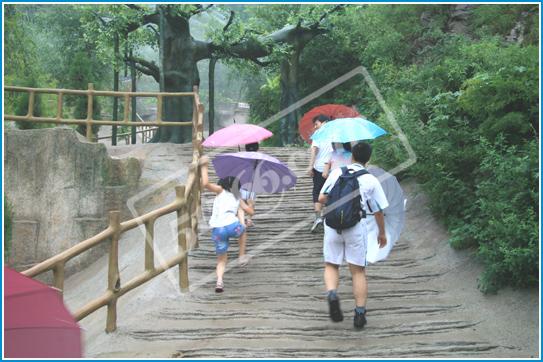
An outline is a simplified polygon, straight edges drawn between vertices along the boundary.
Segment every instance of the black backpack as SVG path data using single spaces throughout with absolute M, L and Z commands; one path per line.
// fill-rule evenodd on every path
M 355 226 L 360 220 L 366 216 L 364 209 L 361 206 L 361 197 L 359 187 L 358 176 L 370 173 L 365 169 L 357 171 L 351 170 L 346 167 L 341 167 L 342 173 L 328 194 L 325 213 L 325 219 L 326 225 L 336 230 L 340 233 L 343 230 Z

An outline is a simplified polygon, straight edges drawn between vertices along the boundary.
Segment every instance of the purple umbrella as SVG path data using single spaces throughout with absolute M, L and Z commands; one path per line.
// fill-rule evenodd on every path
M 297 178 L 294 174 L 285 164 L 273 157 L 259 152 L 240 152 L 236 153 L 226 153 L 218 155 L 212 161 L 217 175 L 222 178 L 229 176 L 233 176 L 240 179 L 240 184 L 243 189 L 258 193 L 278 193 L 290 189 L 296 184 Z

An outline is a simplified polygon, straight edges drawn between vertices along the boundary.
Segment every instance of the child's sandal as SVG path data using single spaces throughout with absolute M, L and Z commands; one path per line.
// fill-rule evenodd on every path
M 217 293 L 222 293 L 224 290 L 224 283 L 221 281 L 217 281 L 215 289 L 216 294 Z
M 248 255 L 243 255 L 238 258 L 238 265 L 243 268 L 247 266 L 249 262 L 250 258 L 250 256 Z

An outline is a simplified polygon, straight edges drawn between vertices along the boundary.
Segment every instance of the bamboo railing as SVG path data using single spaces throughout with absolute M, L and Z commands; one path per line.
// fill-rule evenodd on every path
M 154 132 L 158 130 L 158 127 L 141 126 L 141 123 L 137 128 L 136 134 L 141 134 L 142 139 L 142 143 L 148 143 L 150 139 L 152 139 Z M 126 132 L 117 134 L 117 139 L 124 139 L 126 145 L 130 145 L 130 138 L 132 134 L 131 132 Z M 107 136 L 102 136 L 97 138 L 98 141 L 105 139 L 112 139 L 112 134 Z
M 117 301 L 120 297 L 169 269 L 175 266 L 179 266 L 179 286 L 181 291 L 187 291 L 189 287 L 188 264 L 188 250 L 198 247 L 198 217 L 201 213 L 201 195 L 200 174 L 198 165 L 202 152 L 203 128 L 203 115 L 204 109 L 196 92 L 190 93 L 194 98 L 194 106 L 193 119 L 190 123 L 193 127 L 193 135 L 192 139 L 193 155 L 185 185 L 175 187 L 176 196 L 174 201 L 167 205 L 136 218 L 122 222 L 120 220 L 120 211 L 110 211 L 109 216 L 109 226 L 98 234 L 77 244 L 65 251 L 42 262 L 23 272 L 25 276 L 34 277 L 52 270 L 54 279 L 54 286 L 62 292 L 64 288 L 65 274 L 65 265 L 71 259 L 85 252 L 95 246 L 109 241 L 110 245 L 109 255 L 107 288 L 105 292 L 76 311 L 74 316 L 78 321 L 84 318 L 103 307 L 107 307 L 106 333 L 116 331 L 117 321 Z M 125 283 L 121 283 L 119 267 L 119 240 L 124 233 L 142 225 L 146 226 L 144 272 Z M 177 223 L 177 235 L 178 251 L 176 255 L 160 265 L 154 265 L 154 226 L 157 219 L 176 211 Z
M 92 126 L 97 125 L 128 126 L 142 126 L 142 122 L 129 122 L 131 98 L 136 97 L 147 97 L 156 98 L 157 102 L 157 120 L 145 121 L 145 126 L 188 126 L 193 125 L 194 121 L 162 121 L 162 107 L 165 97 L 197 97 L 197 91 L 189 92 L 134 92 L 112 91 L 100 91 L 94 90 L 93 84 L 89 82 L 87 90 L 58 89 L 42 88 L 33 88 L 13 86 L 4 86 L 4 92 L 8 92 L 29 93 L 27 114 L 23 116 L 19 116 L 11 114 L 4 114 L 4 121 L 10 121 L 78 125 L 82 125 L 86 126 L 86 136 L 89 141 L 93 141 Z M 97 120 L 93 119 L 93 105 L 95 96 L 101 96 L 118 97 L 124 99 L 124 112 L 122 121 L 106 120 Z M 87 96 L 87 114 L 86 119 L 72 119 L 63 117 L 63 112 L 64 106 L 63 101 L 64 95 L 72 95 Z M 38 94 L 57 94 L 57 108 L 55 117 L 43 117 L 34 115 L 35 107 L 35 95 Z

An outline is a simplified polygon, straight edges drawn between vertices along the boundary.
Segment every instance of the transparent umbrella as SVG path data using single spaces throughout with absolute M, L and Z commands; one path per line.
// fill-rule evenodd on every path
M 384 209 L 385 228 L 387 239 L 387 245 L 383 248 L 379 248 L 377 239 L 378 229 L 374 216 L 370 214 L 366 219 L 368 235 L 368 242 L 366 258 L 368 262 L 373 263 L 386 259 L 394 245 L 399 238 L 405 222 L 405 206 L 406 200 L 402 189 L 395 176 L 376 166 L 368 166 L 368 171 L 377 178 L 380 182 L 389 203 L 388 207 Z

